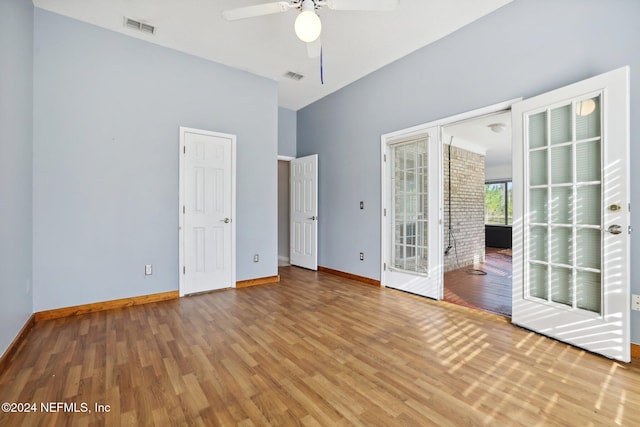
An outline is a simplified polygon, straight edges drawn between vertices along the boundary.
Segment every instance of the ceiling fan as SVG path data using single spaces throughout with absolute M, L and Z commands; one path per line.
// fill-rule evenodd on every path
M 311 45 L 319 46 L 318 42 L 321 31 L 321 22 L 315 10 L 325 6 L 333 10 L 364 11 L 390 11 L 396 8 L 399 0 L 287 0 L 242 7 L 223 11 L 222 15 L 226 20 L 231 21 L 285 12 L 294 9 L 298 10 L 299 14 L 295 22 L 294 29 L 299 39 L 308 44 L 309 56 L 319 56 L 319 49 L 312 49 Z

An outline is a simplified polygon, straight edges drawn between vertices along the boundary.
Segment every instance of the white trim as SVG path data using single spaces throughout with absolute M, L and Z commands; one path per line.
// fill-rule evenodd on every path
M 425 129 L 437 126 L 443 126 L 470 119 L 477 118 L 481 116 L 487 115 L 510 109 L 513 104 L 522 100 L 524 98 L 520 97 L 473 110 L 421 124 L 412 127 L 382 135 L 381 137 L 388 141 L 388 140 L 397 139 L 404 136 L 410 136 L 424 130 Z
M 295 157 L 279 155 L 277 157 L 278 160 L 286 161 L 290 161 L 295 159 Z
M 183 177 L 184 165 L 185 133 L 194 133 L 230 139 L 231 143 L 231 225 L 231 286 L 236 288 L 236 186 L 236 135 L 209 131 L 181 126 L 179 130 L 179 230 L 179 291 L 181 297 L 185 295 L 184 290 L 184 279 L 183 268 L 185 264 L 184 255 L 184 217 L 183 212 L 184 200 Z

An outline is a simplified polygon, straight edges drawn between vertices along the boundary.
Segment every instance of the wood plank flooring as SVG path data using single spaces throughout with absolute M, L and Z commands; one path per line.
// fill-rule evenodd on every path
M 280 269 L 280 284 L 226 291 L 37 323 L 0 378 L 0 402 L 37 403 L 37 413 L 0 413 L 1 426 L 201 425 L 206 426 L 551 426 L 640 425 L 640 365 L 615 362 L 512 326 L 503 317 L 388 289 L 373 287 L 325 273 L 290 267 Z M 80 411 L 85 403 L 92 412 L 42 412 L 40 404 L 50 402 L 75 403 Z M 109 412 L 95 413 L 95 404 L 109 405 Z
M 485 262 L 475 266 L 469 266 L 448 272 L 444 274 L 444 300 L 452 303 L 511 317 L 512 291 L 512 257 L 505 250 L 487 247 L 485 253 Z M 486 271 L 486 275 L 469 274 L 470 267 Z

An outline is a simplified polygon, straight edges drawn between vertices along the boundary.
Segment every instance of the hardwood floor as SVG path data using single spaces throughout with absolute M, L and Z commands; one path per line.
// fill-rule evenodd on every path
M 487 247 L 485 253 L 485 262 L 477 266 L 469 266 L 448 272 L 444 274 L 444 300 L 452 303 L 511 317 L 512 283 L 512 259 L 509 251 Z M 468 272 L 468 268 L 476 268 L 485 271 L 487 275 L 475 275 Z
M 541 426 L 640 425 L 640 365 L 615 362 L 515 327 L 503 317 L 383 288 L 377 288 L 329 274 L 290 267 L 282 268 L 280 284 L 226 291 L 36 323 L 4 373 L 0 373 L 0 402 L 37 403 L 37 413 L 0 413 L 1 426 L 68 425 L 90 426 L 107 425 L 336 426 L 347 425 L 370 426 Z M 41 405 L 50 402 L 75 403 L 80 411 L 85 403 L 92 412 L 43 412 Z M 109 405 L 109 412 L 96 413 L 95 404 Z

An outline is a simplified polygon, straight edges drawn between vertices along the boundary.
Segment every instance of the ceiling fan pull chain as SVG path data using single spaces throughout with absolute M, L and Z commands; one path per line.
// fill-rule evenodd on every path
M 324 84 L 323 75 L 323 49 L 321 44 L 320 51 L 320 80 L 322 85 Z

